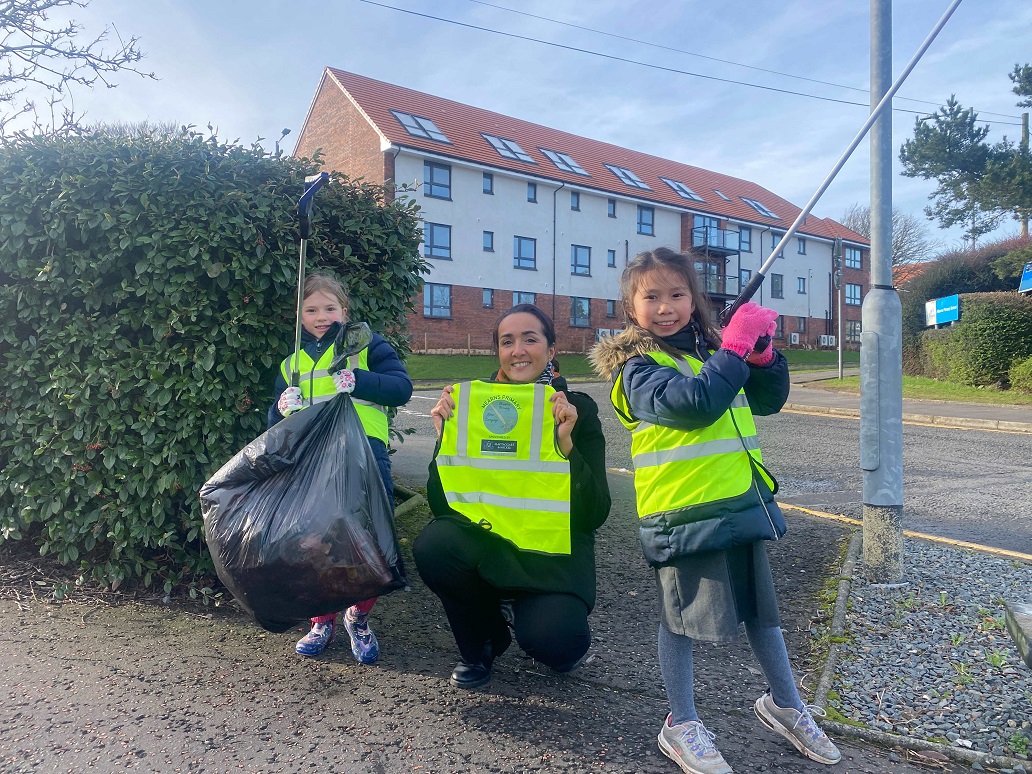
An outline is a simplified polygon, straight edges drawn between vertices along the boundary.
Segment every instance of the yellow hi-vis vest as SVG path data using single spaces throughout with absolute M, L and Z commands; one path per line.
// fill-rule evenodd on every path
M 773 490 L 776 484 L 763 467 L 754 420 L 743 389 L 737 394 L 728 410 L 710 426 L 694 430 L 680 430 L 633 419 L 629 403 L 625 393 L 621 370 L 611 391 L 611 399 L 622 424 L 632 433 L 631 454 L 635 469 L 634 479 L 638 514 L 641 519 L 670 511 L 690 512 L 691 508 L 745 495 L 754 485 L 752 459 L 766 484 Z M 648 357 L 658 364 L 675 368 L 684 375 L 697 375 L 704 364 L 700 360 L 690 357 L 676 359 L 666 352 L 649 352 Z
M 570 465 L 556 446 L 555 423 L 549 396 L 556 391 L 544 384 L 514 384 L 474 381 L 454 384 L 455 413 L 445 422 L 436 462 L 446 499 L 452 509 L 524 550 L 567 555 L 571 552 L 570 515 Z
M 300 375 L 300 387 L 303 399 L 309 406 L 330 400 L 337 394 L 332 375 L 328 369 L 334 358 L 334 346 L 331 344 L 316 363 L 305 351 L 301 350 L 297 370 Z M 354 405 L 367 435 L 379 439 L 387 446 L 389 441 L 388 418 L 384 407 L 369 401 L 352 398 Z M 348 357 L 347 366 L 349 370 L 368 370 L 368 348 L 364 348 L 358 353 Z M 289 386 L 294 360 L 292 355 L 281 363 L 281 374 Z

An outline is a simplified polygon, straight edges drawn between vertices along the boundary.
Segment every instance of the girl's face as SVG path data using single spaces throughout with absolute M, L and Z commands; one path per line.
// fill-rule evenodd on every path
M 498 329 L 500 371 L 505 381 L 513 383 L 531 383 L 537 380 L 555 354 L 555 348 L 548 344 L 541 322 L 532 313 L 520 312 L 505 317 L 501 322 Z
M 302 305 L 302 324 L 305 330 L 317 338 L 321 338 L 333 323 L 343 323 L 347 311 L 337 297 L 322 291 L 315 291 L 305 298 Z
M 688 324 L 695 309 L 694 301 L 685 280 L 678 274 L 665 269 L 660 269 L 646 273 L 633 296 L 633 312 L 635 320 L 641 327 L 660 337 L 669 336 L 679 331 Z

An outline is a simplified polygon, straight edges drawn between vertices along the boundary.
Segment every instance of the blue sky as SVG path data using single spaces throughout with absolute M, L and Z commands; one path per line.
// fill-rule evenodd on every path
M 262 136 L 270 149 L 284 127 L 292 129 L 282 147 L 292 150 L 324 66 L 332 66 L 585 136 L 754 181 L 801 206 L 812 196 L 867 117 L 867 107 L 828 100 L 865 103 L 869 74 L 869 4 L 863 0 L 643 0 L 377 0 L 377 5 L 359 0 L 309 1 L 92 0 L 73 15 L 92 33 L 112 23 L 123 38 L 136 35 L 147 56 L 141 66 L 157 74 L 159 82 L 122 74 L 117 88 L 77 93 L 75 105 L 93 122 L 146 121 L 216 126 L 221 138 L 249 143 Z M 900 91 L 894 107 L 931 113 L 952 94 L 992 126 L 991 140 L 1020 136 L 1020 112 L 1007 75 L 1017 63 L 1032 62 L 1032 4 L 1003 0 L 965 0 Z M 893 74 L 899 73 L 949 5 L 948 0 L 896 0 L 893 16 Z M 869 202 L 869 152 L 865 139 L 814 209 L 817 215 L 839 219 L 851 204 Z M 894 205 L 920 218 L 933 184 L 894 175 Z M 916 113 L 893 112 L 895 150 L 911 135 Z M 958 247 L 960 230 L 943 232 L 928 220 L 929 238 Z M 428 18 L 433 16 L 558 44 L 561 48 Z M 1009 220 L 997 235 L 1017 234 L 1018 224 Z

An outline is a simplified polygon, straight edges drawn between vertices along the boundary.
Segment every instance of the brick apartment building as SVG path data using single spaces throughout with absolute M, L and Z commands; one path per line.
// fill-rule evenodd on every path
M 774 249 L 801 209 L 754 183 L 597 141 L 328 67 L 324 72 L 298 140 L 294 155 L 307 157 L 322 148 L 326 168 L 377 183 L 415 184 L 415 190 L 404 194 L 418 199 L 424 221 L 423 253 L 432 268 L 408 326 L 413 352 L 490 351 L 492 330 L 497 317 L 513 304 L 531 301 L 554 317 L 560 352 L 584 352 L 601 336 L 624 326 L 618 304 L 620 271 L 636 253 L 664 245 L 692 253 L 717 307 L 732 299 Z M 840 239 L 844 264 L 841 288 L 845 344 L 859 347 L 860 305 L 869 282 L 869 242 L 840 223 L 810 215 L 783 251 L 754 300 L 780 312 L 776 342 L 779 347 L 833 346 L 838 327 L 838 294 L 833 281 L 833 244 Z

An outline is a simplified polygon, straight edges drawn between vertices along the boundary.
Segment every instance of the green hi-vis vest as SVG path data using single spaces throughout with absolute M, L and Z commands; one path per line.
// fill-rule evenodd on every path
M 631 452 L 635 470 L 634 478 L 638 516 L 643 519 L 661 513 L 690 511 L 694 507 L 745 495 L 753 487 L 753 459 L 760 474 L 771 489 L 776 485 L 763 468 L 754 420 L 743 389 L 738 393 L 727 411 L 710 426 L 694 430 L 680 430 L 633 419 L 623 385 L 622 371 L 615 381 L 610 397 L 621 421 L 632 434 Z M 649 352 L 648 357 L 658 364 L 673 367 L 686 376 L 698 374 L 703 362 L 691 357 L 676 359 L 665 352 Z
M 544 384 L 514 384 L 473 381 L 453 385 L 454 413 L 445 423 L 436 461 L 445 496 L 452 509 L 524 550 L 567 555 L 571 552 L 570 515 L 570 465 L 556 446 L 555 423 L 549 396 L 556 391 Z
M 337 394 L 332 375 L 327 369 L 334 359 L 334 346 L 331 344 L 316 363 L 305 351 L 301 351 L 297 370 L 300 375 L 300 387 L 303 400 L 312 405 L 330 400 Z M 389 445 L 388 418 L 384 407 L 371 402 L 352 398 L 354 404 L 367 436 L 376 438 Z M 358 353 L 348 357 L 348 370 L 368 370 L 368 349 L 364 348 Z M 293 363 L 293 354 L 281 363 L 281 375 L 289 386 Z

